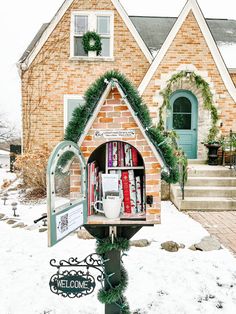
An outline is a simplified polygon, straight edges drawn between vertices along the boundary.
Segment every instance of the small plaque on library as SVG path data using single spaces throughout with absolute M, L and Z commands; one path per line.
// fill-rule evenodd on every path
M 95 138 L 115 139 L 122 138 L 135 138 L 135 130 L 97 130 L 95 133 Z

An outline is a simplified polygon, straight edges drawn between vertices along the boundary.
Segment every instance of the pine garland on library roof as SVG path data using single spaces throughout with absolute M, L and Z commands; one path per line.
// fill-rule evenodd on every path
M 177 158 L 172 147 L 168 143 L 166 136 L 162 134 L 158 128 L 152 126 L 152 123 L 148 108 L 139 95 L 137 90 L 125 76 L 117 71 L 109 71 L 94 82 L 85 93 L 85 104 L 75 109 L 73 113 L 72 118 L 66 129 L 65 140 L 70 140 L 77 143 L 94 111 L 99 101 L 107 86 L 107 82 L 109 82 L 113 79 L 117 80 L 124 93 L 127 97 L 127 99 L 140 121 L 146 131 L 146 133 L 153 144 L 161 156 L 169 171 L 162 172 L 162 178 L 169 183 L 176 183 L 178 180 L 178 169 Z

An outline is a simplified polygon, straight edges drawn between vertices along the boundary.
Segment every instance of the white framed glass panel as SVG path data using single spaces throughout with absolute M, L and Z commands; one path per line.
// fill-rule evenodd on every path
M 106 57 L 110 56 L 110 38 L 101 38 L 102 48 L 101 54 L 99 55 Z
M 76 95 L 65 95 L 64 98 L 64 128 L 66 128 L 69 122 L 72 118 L 74 110 L 79 107 L 83 105 L 84 105 L 85 101 L 82 96 Z
M 74 33 L 77 34 L 82 34 L 82 35 L 86 32 L 88 31 L 88 16 L 76 15 L 75 14 L 74 21 Z
M 82 37 L 76 37 L 78 36 L 74 37 L 74 56 L 86 56 L 89 54 L 85 52 L 83 46 L 82 41 Z
M 108 16 L 97 16 L 97 32 L 101 35 L 110 35 L 110 17 Z

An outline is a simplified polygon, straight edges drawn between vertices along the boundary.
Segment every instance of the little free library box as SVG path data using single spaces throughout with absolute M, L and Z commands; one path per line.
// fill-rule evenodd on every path
M 48 185 L 48 218 L 50 227 L 49 234 L 49 246 L 53 245 L 82 225 L 124 226 L 133 225 L 151 225 L 160 223 L 161 201 L 160 197 L 161 185 L 161 170 L 164 164 L 159 152 L 150 139 L 138 116 L 130 104 L 122 88 L 117 80 L 111 80 L 99 99 L 79 138 L 77 143 L 66 141 L 60 143 L 56 146 L 49 159 L 47 173 Z

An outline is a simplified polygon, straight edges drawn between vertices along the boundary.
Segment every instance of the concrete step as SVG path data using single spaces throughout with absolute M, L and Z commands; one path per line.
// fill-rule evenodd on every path
M 183 211 L 192 210 L 192 211 L 196 210 L 209 211 L 217 211 L 236 210 L 236 198 L 215 197 L 214 199 L 207 197 L 186 197 L 185 199 L 180 202 L 180 207 L 179 209 Z
M 236 189 L 236 177 L 209 177 L 205 176 L 197 177 L 193 177 L 189 176 L 188 179 L 186 186 L 214 186 L 231 187 L 235 187 Z
M 207 160 L 199 159 L 188 159 L 188 164 L 191 165 L 197 165 L 195 164 L 202 165 L 207 164 Z
M 188 176 L 191 177 L 236 177 L 236 172 L 235 170 L 231 170 L 227 168 L 221 167 L 215 167 L 217 168 L 211 167 L 209 169 L 209 165 L 208 167 L 200 166 L 202 167 L 190 167 L 188 171 Z
M 236 187 L 223 187 L 209 186 L 205 187 L 199 186 L 186 186 L 184 191 L 185 197 L 221 197 L 232 198 L 236 198 Z M 179 186 L 176 186 L 176 193 L 177 197 L 181 197 L 183 195 Z

